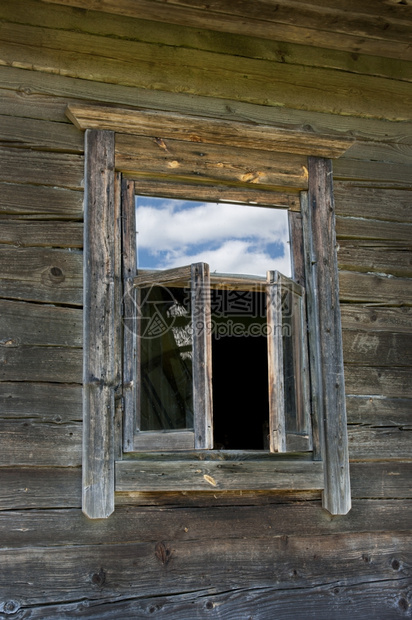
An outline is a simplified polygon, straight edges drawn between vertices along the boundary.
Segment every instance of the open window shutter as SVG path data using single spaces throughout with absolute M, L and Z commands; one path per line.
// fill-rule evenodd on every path
M 293 452 L 308 451 L 312 449 L 311 433 L 309 383 L 305 311 L 305 293 L 303 287 L 276 271 L 270 271 L 267 276 L 268 359 L 269 399 L 269 444 L 271 452 Z
M 137 358 L 136 385 L 136 427 L 133 444 L 133 450 L 186 450 L 212 447 L 211 370 L 211 335 L 207 327 L 210 323 L 209 282 L 208 278 L 209 270 L 207 264 L 199 263 L 193 265 L 156 272 L 141 269 L 134 280 L 135 290 L 135 309 L 137 317 L 135 327 Z M 192 390 L 189 396 L 187 389 L 188 384 Z

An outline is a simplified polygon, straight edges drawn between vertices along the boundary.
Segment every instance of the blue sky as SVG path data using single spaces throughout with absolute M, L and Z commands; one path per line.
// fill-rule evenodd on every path
M 279 270 L 285 275 L 290 275 L 289 240 L 287 210 L 234 204 L 208 203 L 137 196 L 136 201 L 138 268 L 161 269 L 181 266 L 201 261 L 209 264 L 212 272 L 265 275 L 267 270 Z

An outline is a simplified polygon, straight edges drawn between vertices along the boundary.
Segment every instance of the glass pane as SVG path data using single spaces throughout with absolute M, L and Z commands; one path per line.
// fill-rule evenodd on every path
M 144 431 L 187 429 L 193 429 L 192 351 L 192 333 L 190 303 L 190 290 L 186 289 L 159 285 L 154 285 L 140 290 L 140 310 L 139 333 L 141 362 L 140 367 L 140 410 L 141 414 L 140 429 Z
M 289 235 L 287 210 L 283 209 L 236 204 L 199 202 L 138 196 L 136 200 L 136 211 L 138 262 L 137 267 L 141 269 L 166 269 L 199 262 L 209 263 L 211 272 L 259 275 L 265 276 L 268 269 L 277 270 L 290 276 Z

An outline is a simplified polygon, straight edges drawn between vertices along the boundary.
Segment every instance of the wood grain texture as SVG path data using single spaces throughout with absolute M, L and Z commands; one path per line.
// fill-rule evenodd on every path
M 7 345 L 8 340 L 5 345 L 0 346 L 0 381 L 33 381 L 67 383 L 81 383 L 82 373 L 82 353 L 81 349 L 53 346 L 22 346 L 18 344 Z
M 6 300 L 0 300 L 0 314 L 1 318 L 0 329 L 0 347 L 13 347 L 25 345 L 71 347 L 82 347 L 82 313 L 81 309 Z
M 408 428 L 412 427 L 411 413 L 412 401 L 406 398 L 383 398 L 368 396 L 349 396 L 346 401 L 347 407 L 348 423 L 353 424 L 363 424 L 372 425 L 376 427 L 387 427 Z
M 357 240 L 339 240 L 338 255 L 339 268 L 346 270 L 351 270 L 368 273 L 372 272 L 408 278 L 412 278 L 412 242 Z
M 347 394 L 352 395 L 382 396 L 386 397 L 405 398 L 412 398 L 412 388 L 410 379 L 411 375 L 411 368 L 401 368 L 373 367 L 349 364 L 345 366 L 345 381 Z
M 349 583 L 351 587 L 379 581 L 379 585 L 395 579 L 397 583 L 396 598 L 388 597 L 384 609 L 393 613 L 395 606 L 405 591 L 410 572 L 408 559 L 411 552 L 410 533 L 389 531 L 378 533 L 322 536 L 274 536 L 268 540 L 251 537 L 229 540 L 222 548 L 222 541 L 214 539 L 213 528 L 209 525 L 210 540 L 202 541 L 175 537 L 170 539 L 121 545 L 121 555 L 117 544 L 59 546 L 48 548 L 31 548 L 29 556 L 26 549 L 6 549 L 1 551 L 1 561 L 6 570 L 0 593 L 4 600 L 17 600 L 19 606 L 43 605 L 43 590 L 49 591 L 49 605 L 75 602 L 79 611 L 78 597 L 99 603 L 100 613 L 104 604 L 126 597 L 130 601 L 130 592 L 138 591 L 140 600 L 144 597 L 173 594 L 185 584 L 194 599 L 199 599 L 199 573 L 203 574 L 201 591 L 212 604 L 229 591 L 246 591 L 258 588 L 260 600 L 262 584 L 269 583 L 273 594 L 287 591 L 290 606 L 290 594 L 297 588 L 302 602 L 302 589 L 313 589 L 313 583 L 324 583 L 324 571 L 326 570 L 334 590 L 329 589 L 328 606 L 330 619 L 330 597 L 337 587 L 344 610 L 349 598 L 345 594 Z M 161 542 L 167 552 L 165 560 L 155 555 L 156 545 Z M 31 578 L 22 591 L 19 586 L 29 571 Z M 393 568 L 392 561 L 398 559 L 398 569 Z M 206 610 L 203 596 L 201 608 Z M 273 609 L 269 602 L 268 612 Z M 276 571 L 276 584 L 273 578 Z
M 52 383 L 6 382 L 0 382 L 1 418 L 11 420 L 28 418 L 55 425 L 82 421 L 82 406 L 81 385 Z
M 13 218 L 36 219 L 42 219 L 46 218 L 64 220 L 82 220 L 83 216 L 83 192 L 75 191 L 52 187 L 45 187 L 36 185 L 9 183 L 2 183 L 0 194 L 0 212 L 2 219 L 8 216 Z
M 321 379 L 319 383 L 322 397 L 322 458 L 324 462 L 325 481 L 324 506 L 333 514 L 345 514 L 350 508 L 350 485 L 347 447 L 346 418 L 341 325 L 339 301 L 339 287 L 337 262 L 331 161 L 310 157 L 308 161 L 309 171 L 308 216 L 310 230 L 304 242 L 310 249 L 313 258 L 305 263 L 311 270 L 310 277 L 317 292 L 316 311 L 319 328 L 319 356 L 316 361 Z M 309 233 L 312 237 L 310 245 Z
M 11 299 L 40 302 L 67 304 L 75 306 L 82 306 L 82 262 L 83 258 L 81 251 L 71 251 L 63 249 L 23 248 L 16 248 L 8 246 L 0 246 L 0 255 L 1 272 L 0 281 L 0 296 Z
M 70 153 L 83 153 L 84 148 L 82 135 L 73 127 L 64 123 L 56 123 L 43 120 L 28 118 L 13 117 L 13 123 L 8 115 L 0 115 L 0 145 L 8 147 L 28 148 L 51 151 Z
M 1 222 L 0 233 L 0 243 L 11 245 L 17 247 L 49 247 L 82 249 L 83 245 L 83 227 L 81 223 L 75 222 L 61 222 L 57 227 L 54 221 L 39 222 L 35 221 L 28 222 L 26 221 L 8 219 Z
M 62 72 L 72 77 L 137 87 L 199 94 L 245 101 L 262 105 L 278 105 L 321 112 L 347 113 L 356 116 L 395 120 L 409 120 L 409 85 L 401 81 L 367 75 L 363 76 L 361 89 L 356 75 L 348 72 L 300 65 L 290 65 L 277 61 L 243 58 L 240 65 L 238 56 L 199 51 L 194 54 L 192 50 L 179 47 L 162 46 L 110 37 L 110 58 L 107 54 L 108 38 L 49 28 L 44 28 L 4 22 L 1 33 L 2 44 L 0 61 L 8 66 L 15 65 L 28 69 L 34 66 L 43 72 L 50 73 Z M 135 71 L 129 70 L 133 65 L 139 68 Z
M 349 12 L 345 9 L 322 5 L 312 6 L 286 2 L 279 3 L 275 9 L 266 3 L 258 2 L 251 6 L 245 3 L 231 2 L 216 2 L 206 8 L 201 2 L 172 2 L 140 0 L 132 3 L 128 0 L 122 0 L 119 2 L 107 1 L 96 6 L 98 10 L 133 17 L 140 17 L 143 13 L 147 19 L 240 34 L 259 36 L 265 38 L 296 43 L 302 43 L 360 53 L 381 55 L 391 58 L 410 58 L 406 38 L 410 32 L 410 24 L 403 22 L 396 23 L 396 16 L 402 18 L 405 14 L 403 9 L 389 13 L 384 6 L 376 15 L 376 9 L 369 11 L 360 11 L 358 5 Z M 90 8 L 86 0 L 44 0 L 47 2 L 83 8 Z M 296 25 L 296 9 L 301 17 L 300 26 Z M 390 23 L 395 17 L 395 24 Z
M 346 217 L 338 216 L 336 219 L 336 232 L 339 239 L 344 239 L 383 240 L 393 243 L 402 242 L 410 248 L 412 235 L 412 224 L 408 222 L 393 222 L 361 217 Z M 398 202 L 394 202 L 390 210 L 388 206 L 388 219 L 390 211 L 395 211 L 394 206 Z
M 373 461 L 382 460 L 408 460 L 412 458 L 412 453 L 410 441 L 410 428 L 402 429 L 392 427 L 380 428 L 370 427 L 362 425 L 348 425 L 348 439 L 350 459 L 360 461 L 369 460 Z
M 114 407 L 114 390 L 116 386 L 116 371 L 114 346 L 115 332 L 115 282 L 116 272 L 114 243 L 116 234 L 115 217 L 114 156 L 114 134 L 110 132 L 87 131 L 85 135 L 86 165 L 84 256 L 84 337 L 83 382 L 83 511 L 91 518 L 105 518 L 114 511 L 114 444 L 113 429 Z
M 320 113 L 313 110 L 302 110 L 278 106 L 256 105 L 244 101 L 214 97 L 210 91 L 207 96 L 193 95 L 182 92 L 171 92 L 130 87 L 85 79 L 79 80 L 68 76 L 56 75 L 35 71 L 29 71 L 13 67 L 3 66 L 0 76 L 0 83 L 4 88 L 16 91 L 16 96 L 20 98 L 42 97 L 61 98 L 65 105 L 73 100 L 86 102 L 95 101 L 110 105 L 114 103 L 134 108 L 167 111 L 239 121 L 273 125 L 299 131 L 306 130 L 322 134 L 337 133 L 344 136 L 348 135 L 360 141 L 394 144 L 411 144 L 412 123 L 405 121 L 401 123 L 395 123 L 369 118 L 360 119 L 352 116 L 342 116 L 331 111 L 327 113 Z
M 384 332 L 371 332 L 348 330 L 343 331 L 343 351 L 345 364 L 358 364 L 371 367 L 378 366 L 397 367 L 412 366 L 412 334 Z
M 106 129 L 124 134 L 143 135 L 151 137 L 162 137 L 162 139 L 173 139 L 199 143 L 227 145 L 243 148 L 256 148 L 260 150 L 322 156 L 332 158 L 341 156 L 353 143 L 353 139 L 336 135 L 323 136 L 312 132 L 301 132 L 270 126 L 215 120 L 200 117 L 150 111 L 140 111 L 121 108 L 70 104 L 67 109 L 67 116 L 79 129 Z
M 384 276 L 375 273 L 367 274 L 342 270 L 339 272 L 340 298 L 341 302 L 353 302 L 374 304 L 378 306 L 410 306 L 412 297 L 412 279 Z
M 31 184 L 66 188 L 71 189 L 82 189 L 83 171 L 83 158 L 81 155 L 61 153 L 52 153 L 15 148 L 0 148 L 0 181 L 15 183 L 22 183 L 21 171 L 24 170 L 24 182 Z
M 412 224 L 412 211 L 411 207 L 412 199 L 412 192 L 408 190 L 401 190 L 379 189 L 372 187 L 358 187 L 354 184 L 349 182 L 336 182 L 334 185 L 334 194 L 336 206 L 336 212 L 338 216 L 349 216 L 361 218 L 370 218 L 374 220 L 393 221 Z M 392 205 L 396 205 L 395 210 Z
M 153 138 L 119 134 L 116 138 L 116 168 L 129 178 L 136 179 L 137 187 L 139 177 L 164 178 L 188 180 L 193 182 L 193 176 L 198 182 L 242 184 L 244 186 L 265 186 L 294 188 L 299 189 L 307 187 L 307 174 L 306 157 L 284 153 L 269 153 L 252 149 L 237 148 L 235 154 L 233 148 L 210 144 L 199 145 L 195 143 L 169 139 L 165 140 Z
M 370 307 L 365 304 L 341 304 L 341 311 L 342 325 L 343 329 L 353 329 L 369 331 L 382 331 L 411 333 L 412 329 L 412 309 L 406 306 L 400 307 Z

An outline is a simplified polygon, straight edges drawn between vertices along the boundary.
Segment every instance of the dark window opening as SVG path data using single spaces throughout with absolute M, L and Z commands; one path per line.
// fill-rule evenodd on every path
M 222 307 L 232 296 L 234 310 L 236 298 L 238 312 L 230 312 L 230 303 L 224 314 L 212 313 L 213 332 L 212 337 L 213 407 L 214 439 L 214 448 L 229 450 L 269 450 L 268 437 L 269 421 L 266 302 L 266 294 L 247 291 L 213 290 L 212 295 L 212 311 L 215 306 Z

